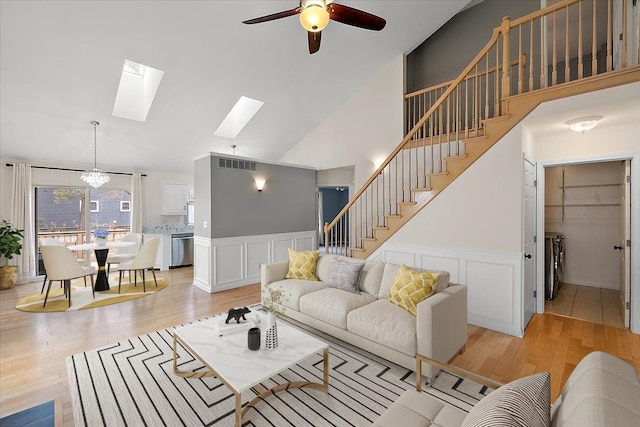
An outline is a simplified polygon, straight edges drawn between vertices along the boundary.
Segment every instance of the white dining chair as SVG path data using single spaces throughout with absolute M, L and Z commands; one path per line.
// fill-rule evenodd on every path
M 83 277 L 90 276 L 92 289 L 92 295 L 95 296 L 94 278 L 93 276 L 97 271 L 93 268 L 87 270 L 82 266 L 71 251 L 63 246 L 46 246 L 41 246 L 42 257 L 49 281 L 43 305 L 45 308 L 51 286 L 52 281 L 62 281 L 64 284 L 64 290 L 65 296 L 69 301 L 69 308 L 71 305 L 71 292 L 70 283 L 72 279 Z
M 145 270 L 151 270 L 157 288 L 157 282 L 155 274 L 154 267 L 160 242 L 159 237 L 148 241 L 143 244 L 135 258 L 129 261 L 123 262 L 118 265 L 119 275 L 119 282 L 118 293 L 120 293 L 122 277 L 125 271 L 134 272 L 134 286 L 137 286 L 137 272 L 141 272 L 143 284 L 143 292 L 146 292 L 145 274 Z
M 43 238 L 39 240 L 39 247 L 48 246 L 53 246 L 64 247 L 64 243 L 60 240 L 55 238 Z M 83 259 L 76 259 L 85 270 L 86 271 L 90 271 L 93 269 L 87 261 Z M 45 274 L 41 291 L 43 294 L 47 279 L 48 275 L 45 266 Z M 86 285 L 86 276 L 84 279 L 85 287 Z
M 107 274 L 111 273 L 110 272 L 110 264 L 117 264 L 128 261 L 134 259 L 138 252 L 140 248 L 142 241 L 142 235 L 139 233 L 132 233 L 124 236 L 121 240 L 123 242 L 132 242 L 136 244 L 130 246 L 122 247 L 118 248 L 117 253 L 113 255 L 109 255 L 106 262 L 107 264 Z

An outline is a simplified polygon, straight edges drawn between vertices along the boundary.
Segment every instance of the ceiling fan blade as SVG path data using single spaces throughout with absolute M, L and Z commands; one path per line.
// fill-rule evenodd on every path
M 309 53 L 312 54 L 316 53 L 320 48 L 321 38 L 321 31 L 317 32 L 308 32 Z
M 384 19 L 372 14 L 346 6 L 334 3 L 327 5 L 327 7 L 331 19 L 341 23 L 361 28 L 378 31 L 382 30 L 385 26 L 386 22 Z
M 297 8 L 289 10 L 260 17 L 244 21 L 242 22 L 245 24 L 253 24 L 265 22 L 283 18 L 291 16 L 298 14 L 302 11 L 302 7 L 297 7 Z

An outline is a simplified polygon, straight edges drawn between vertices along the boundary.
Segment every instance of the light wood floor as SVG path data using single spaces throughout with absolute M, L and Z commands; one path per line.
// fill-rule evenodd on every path
M 214 294 L 209 294 L 192 286 L 192 268 L 161 271 L 158 276 L 170 280 L 168 288 L 154 295 L 121 304 L 74 312 L 39 314 L 20 312 L 13 307 L 18 298 L 39 291 L 41 283 L 22 285 L 10 290 L 0 291 L 0 418 L 55 398 L 61 402 L 62 414 L 58 414 L 60 425 L 74 426 L 65 363 L 66 356 L 227 310 L 229 308 L 259 302 L 259 284 Z M 640 371 L 640 337 L 626 330 L 553 315 L 535 315 L 526 332 L 525 338 L 521 339 L 469 325 L 469 340 L 464 354 L 452 360 L 455 365 L 501 382 L 505 382 L 539 371 L 550 371 L 552 379 L 552 399 L 557 396 L 568 375 L 583 356 L 592 350 L 605 350 L 630 362 Z

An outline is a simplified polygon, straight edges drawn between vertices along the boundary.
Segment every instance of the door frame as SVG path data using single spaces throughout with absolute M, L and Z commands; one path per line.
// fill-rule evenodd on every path
M 549 161 L 537 161 L 537 176 L 538 184 L 536 218 L 536 232 L 538 236 L 544 235 L 545 223 L 544 208 L 545 192 L 545 168 L 555 166 L 614 161 L 631 160 L 631 219 L 640 217 L 640 152 L 632 155 L 627 154 L 569 159 L 561 159 Z M 631 221 L 631 235 L 632 245 L 630 249 L 631 274 L 630 297 L 631 308 L 630 313 L 630 329 L 633 333 L 640 334 L 640 250 L 634 250 L 640 243 L 640 221 Z M 537 245 L 536 279 L 538 295 L 544 294 L 544 245 Z M 544 298 L 539 298 L 537 304 L 537 313 L 544 313 Z
M 523 219 L 522 236 L 523 248 L 522 271 L 522 284 L 523 288 L 522 297 L 522 328 L 526 328 L 530 319 L 525 319 L 526 314 L 525 309 L 527 305 L 527 298 L 534 298 L 532 315 L 538 312 L 538 306 L 539 296 L 542 295 L 542 300 L 544 300 L 544 292 L 540 294 L 537 285 L 537 279 L 538 273 L 537 269 L 538 261 L 538 253 L 537 248 L 539 245 L 537 238 L 537 225 L 536 221 L 537 215 L 538 185 L 538 173 L 537 162 L 527 154 L 523 154 L 523 181 L 522 185 L 523 197 Z M 523 257 L 527 254 L 526 247 L 526 220 L 528 215 L 532 215 L 533 224 L 534 230 L 533 229 L 534 248 L 530 262 L 533 262 L 533 287 L 536 292 L 536 296 L 527 296 L 525 292 L 526 288 L 526 270 L 525 265 L 528 261 Z M 526 163 L 533 165 L 533 207 L 532 212 L 528 212 L 526 208 L 525 187 L 525 171 Z

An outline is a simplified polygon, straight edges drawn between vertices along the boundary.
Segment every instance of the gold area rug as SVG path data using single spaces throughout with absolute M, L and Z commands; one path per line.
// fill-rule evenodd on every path
M 162 290 L 168 286 L 168 281 L 163 278 L 157 278 L 157 288 L 152 278 L 146 280 L 146 292 L 143 292 L 142 279 L 138 280 L 137 287 L 123 280 L 120 294 L 118 291 L 118 280 L 110 280 L 110 289 L 106 291 L 96 291 L 93 299 L 90 283 L 85 287 L 82 279 L 77 279 L 71 282 L 71 307 L 68 306 L 68 300 L 64 297 L 63 290 L 58 282 L 52 283 L 46 306 L 43 308 L 44 297 L 46 293 L 46 286 L 43 293 L 38 293 L 26 296 L 17 301 L 15 308 L 21 311 L 30 312 L 59 312 L 81 310 L 115 304 L 151 295 Z

